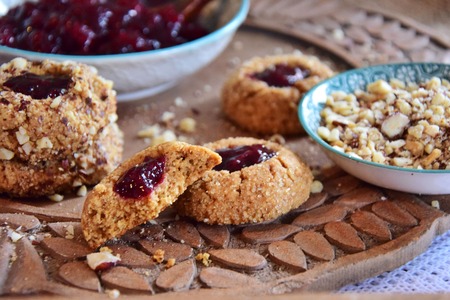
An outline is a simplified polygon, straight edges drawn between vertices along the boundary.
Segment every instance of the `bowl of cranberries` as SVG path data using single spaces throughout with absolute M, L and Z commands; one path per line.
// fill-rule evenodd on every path
M 36 1 L 18 0 L 0 1 L 0 64 L 18 56 L 37 61 L 47 59 L 63 61 L 70 60 L 81 62 L 95 67 L 101 76 L 113 81 L 120 101 L 133 100 L 154 95 L 170 88 L 187 76 L 192 74 L 209 64 L 226 48 L 238 28 L 245 19 L 249 9 L 249 0 L 40 0 Z

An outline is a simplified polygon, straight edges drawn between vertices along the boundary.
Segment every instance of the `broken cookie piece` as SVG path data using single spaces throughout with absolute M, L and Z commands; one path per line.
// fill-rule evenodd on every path
M 141 151 L 125 162 L 98 184 L 87 197 L 83 210 L 81 222 L 85 239 L 92 248 L 96 248 L 108 240 L 122 235 L 128 230 L 149 220 L 156 218 L 162 210 L 171 205 L 185 189 L 205 173 L 221 162 L 221 157 L 213 151 L 204 147 L 191 145 L 180 142 L 167 142 Z

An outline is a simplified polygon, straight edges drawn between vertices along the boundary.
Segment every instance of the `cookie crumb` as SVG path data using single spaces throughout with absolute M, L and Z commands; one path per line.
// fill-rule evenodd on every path
M 195 258 L 197 261 L 201 261 L 203 265 L 207 266 L 208 267 L 212 261 L 211 261 L 209 253 L 198 253 Z
M 170 268 L 175 265 L 176 261 L 176 259 L 174 258 L 170 258 L 167 260 L 166 267 L 167 269 Z
M 155 262 L 160 263 L 164 260 L 165 251 L 162 249 L 157 249 L 153 255 L 153 259 Z
M 112 253 L 112 250 L 108 247 L 104 246 L 106 247 L 102 247 L 98 250 L 101 252 L 105 252 Z

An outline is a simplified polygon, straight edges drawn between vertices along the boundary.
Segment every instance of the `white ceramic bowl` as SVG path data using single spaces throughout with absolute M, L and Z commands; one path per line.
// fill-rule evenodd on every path
M 114 82 L 114 87 L 118 94 L 119 101 L 126 101 L 151 96 L 163 91 L 173 86 L 182 79 L 206 66 L 222 52 L 230 42 L 236 31 L 245 19 L 248 13 L 250 0 L 226 0 L 217 6 L 224 18 L 220 18 L 221 26 L 209 34 L 201 38 L 176 46 L 155 50 L 124 54 L 85 56 L 51 54 L 39 53 L 0 46 L 0 63 L 6 62 L 15 57 L 22 57 L 32 60 L 38 60 L 49 59 L 62 61 L 67 60 L 72 60 L 88 64 L 97 68 L 100 75 Z M 6 9 L 24 1 L 15 0 L 1 3 L 0 14 L 5 13 Z
M 303 97 L 298 110 L 300 121 L 311 138 L 319 144 L 333 161 L 344 170 L 354 176 L 372 184 L 386 188 L 418 194 L 450 194 L 450 170 L 423 170 L 390 166 L 363 160 L 358 158 L 352 157 L 333 148 L 316 133 L 321 121 L 320 112 L 323 108 L 327 95 L 335 91 L 342 91 L 350 94 L 356 89 L 365 89 L 366 85 L 379 79 L 388 80 L 392 78 L 397 78 L 406 82 L 422 82 L 434 76 L 450 80 L 450 65 L 431 63 L 404 63 L 399 64 L 381 65 L 347 71 L 320 83 L 313 88 Z

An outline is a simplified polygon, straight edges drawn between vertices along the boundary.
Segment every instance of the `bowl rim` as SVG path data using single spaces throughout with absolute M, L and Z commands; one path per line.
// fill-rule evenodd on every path
M 218 39 L 222 36 L 234 31 L 236 29 L 243 23 L 248 13 L 250 6 L 250 0 L 240 0 L 240 5 L 235 14 L 226 24 L 204 36 L 194 40 L 174 46 L 158 49 L 145 51 L 113 54 L 88 55 L 58 54 L 39 52 L 32 51 L 9 47 L 0 45 L 0 55 L 11 54 L 16 56 L 33 57 L 39 56 L 42 59 L 65 60 L 70 60 L 97 63 L 101 61 L 111 62 L 116 61 L 121 61 L 125 59 L 139 59 L 145 56 L 156 56 L 162 53 L 165 55 L 172 55 L 182 51 L 186 51 L 197 47 L 201 47 L 208 43 Z
M 306 118 L 305 113 L 312 110 L 307 108 L 308 103 L 313 103 L 316 108 L 318 105 L 317 101 L 314 101 L 313 96 L 317 90 L 325 87 L 331 83 L 349 75 L 366 71 L 370 69 L 380 71 L 384 69 L 405 66 L 436 66 L 448 68 L 450 69 L 450 64 L 427 62 L 411 62 L 409 63 L 394 63 L 375 65 L 366 67 L 350 69 L 346 71 L 337 74 L 320 82 L 303 95 L 298 106 L 297 112 L 301 124 L 308 135 L 323 148 L 331 152 L 344 158 L 352 160 L 358 163 L 364 164 L 373 167 L 403 172 L 411 173 L 434 174 L 446 174 L 450 173 L 450 170 L 436 170 L 420 169 L 401 167 L 386 165 L 362 159 L 337 150 L 321 138 L 316 131 L 311 129 L 310 124 Z

